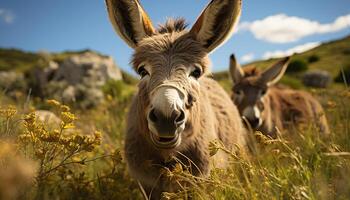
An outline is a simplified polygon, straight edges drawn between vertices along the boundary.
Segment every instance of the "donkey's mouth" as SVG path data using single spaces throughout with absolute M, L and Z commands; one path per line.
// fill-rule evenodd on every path
M 174 137 L 163 137 L 159 136 L 156 134 L 151 132 L 151 140 L 154 145 L 158 148 L 165 149 L 171 149 L 176 147 L 180 145 L 181 141 L 181 138 L 179 133 L 176 133 Z

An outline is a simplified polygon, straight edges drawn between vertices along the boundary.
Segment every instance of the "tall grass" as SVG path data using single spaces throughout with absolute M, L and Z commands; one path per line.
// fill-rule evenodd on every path
M 36 169 L 34 175 L 21 177 L 23 180 L 32 179 L 27 186 L 15 191 L 14 197 L 21 199 L 143 199 L 136 181 L 130 178 L 123 157 L 123 141 L 125 125 L 125 117 L 134 89 L 120 97 L 112 92 L 110 88 L 106 88 L 106 103 L 93 110 L 83 111 L 74 111 L 56 101 L 43 102 L 39 104 L 30 104 L 33 108 L 12 102 L 5 97 L 0 98 L 0 139 L 8 144 L 13 144 L 13 157 L 25 160 L 30 160 L 30 165 Z M 252 154 L 246 157 L 229 152 L 219 143 L 213 141 L 210 148 L 212 154 L 222 151 L 230 155 L 230 167 L 226 169 L 214 169 L 208 177 L 197 178 L 189 173 L 190 169 L 179 164 L 172 170 L 164 168 L 164 174 L 182 184 L 182 190 L 176 193 L 163 193 L 164 198 L 169 199 L 319 199 L 349 199 L 350 192 L 350 90 L 336 89 L 311 91 L 321 99 L 326 111 L 332 132 L 331 136 L 323 139 L 312 125 L 300 127 L 280 136 L 276 139 L 267 138 L 260 133 L 251 133 L 251 144 Z M 55 125 L 40 121 L 35 115 L 36 105 L 49 109 L 58 116 L 60 123 Z M 0 165 L 10 167 L 10 163 L 0 153 Z M 0 197 L 5 190 L 0 184 Z M 6 180 L 2 177 L 0 171 L 0 183 Z

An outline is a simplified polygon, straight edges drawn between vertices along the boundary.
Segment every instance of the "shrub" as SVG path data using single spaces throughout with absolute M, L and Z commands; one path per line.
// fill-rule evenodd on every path
M 137 84 L 139 80 L 133 76 L 127 73 L 128 72 L 120 71 L 122 72 L 122 76 L 123 80 L 126 84 L 132 85 L 136 85 Z
M 347 64 L 349 65 L 345 65 L 347 66 L 342 69 L 344 70 L 340 70 L 338 74 L 335 79 L 335 82 L 342 83 L 350 84 L 350 64 Z
M 317 55 L 313 55 L 308 58 L 308 62 L 311 63 L 318 62 L 320 59 L 321 58 Z
M 302 60 L 295 60 L 291 62 L 288 67 L 286 71 L 286 73 L 296 73 L 306 71 L 308 68 L 308 66 L 306 62 Z
M 134 91 L 134 87 L 131 86 L 127 84 L 122 81 L 118 80 L 119 81 L 113 80 L 109 80 L 102 88 L 103 93 L 108 97 L 110 97 L 117 100 L 122 101 L 128 100 L 130 98 Z
M 106 143 L 100 145 L 102 141 L 106 136 L 92 128 L 86 130 L 79 128 L 77 118 L 74 114 L 70 112 L 70 108 L 54 100 L 49 100 L 47 103 L 58 117 L 61 122 L 55 128 L 50 125 L 47 120 L 43 120 L 38 116 L 36 111 L 26 114 L 22 114 L 22 111 L 13 106 L 0 107 L 0 172 L 0 199 L 104 199 L 140 199 L 136 183 L 132 181 L 126 172 L 126 165 L 122 162 L 121 151 L 110 144 Z M 9 149 L 5 143 L 1 142 L 7 140 L 14 142 L 13 148 Z

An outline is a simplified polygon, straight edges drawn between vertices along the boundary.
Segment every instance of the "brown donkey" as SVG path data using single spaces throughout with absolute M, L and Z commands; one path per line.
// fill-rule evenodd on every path
M 127 130 L 125 138 L 125 156 L 129 171 L 133 177 L 139 181 L 150 195 L 155 199 L 159 198 L 162 191 L 175 191 L 179 186 L 166 178 L 162 172 L 164 168 L 172 169 L 176 163 L 169 158 L 174 158 L 186 168 L 191 168 L 191 173 L 196 176 L 206 176 L 213 167 L 224 167 L 227 155 L 220 153 L 210 158 L 209 151 L 209 143 L 214 140 L 221 141 L 229 150 L 234 150 L 235 144 L 245 149 L 245 134 L 238 111 L 222 88 L 213 80 L 206 76 L 210 74 L 208 54 L 225 41 L 231 34 L 241 12 L 241 0 L 212 0 L 190 30 L 186 30 L 186 26 L 183 20 L 168 20 L 166 24 L 155 29 L 138 0 L 106 0 L 107 7 L 110 19 L 115 29 L 124 41 L 135 50 L 131 63 L 134 69 L 141 77 L 139 84 L 139 89 L 132 102 L 127 122 Z
M 255 67 L 246 67 L 243 70 L 233 54 L 230 59 L 230 72 L 234 85 L 232 89 L 233 93 L 232 98 L 240 113 L 249 123 L 252 128 L 272 137 L 276 137 L 276 128 L 281 131 L 288 129 L 292 125 L 308 124 L 311 123 L 316 125 L 321 133 L 328 134 L 329 130 L 325 114 L 323 109 L 319 102 L 312 96 L 308 93 L 303 91 L 289 89 L 287 88 L 275 85 L 281 78 L 285 72 L 289 62 L 289 57 L 285 58 L 281 60 L 271 67 L 260 73 Z

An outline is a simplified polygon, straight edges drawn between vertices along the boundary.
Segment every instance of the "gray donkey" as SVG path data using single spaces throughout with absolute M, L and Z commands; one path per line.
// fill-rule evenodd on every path
M 177 191 L 179 187 L 178 183 L 167 178 L 162 172 L 165 168 L 172 169 L 176 164 L 169 158 L 174 158 L 185 167 L 190 168 L 191 173 L 196 176 L 207 176 L 213 167 L 225 167 L 228 157 L 223 153 L 218 153 L 212 157 L 209 154 L 209 142 L 216 140 L 225 145 L 228 150 L 238 151 L 237 145 L 244 151 L 246 145 L 245 132 L 241 123 L 239 113 L 224 90 L 213 79 L 206 77 L 211 74 L 208 54 L 228 39 L 233 31 L 235 25 L 238 21 L 241 11 L 241 0 L 212 0 L 205 9 L 191 29 L 187 31 L 184 20 L 168 20 L 165 25 L 161 25 L 156 30 L 138 0 L 106 0 L 110 20 L 119 36 L 131 47 L 135 50 L 131 62 L 135 71 L 140 75 L 139 89 L 132 101 L 127 122 L 127 129 L 125 139 L 125 157 L 130 174 L 142 184 L 150 198 L 158 199 L 163 191 Z

